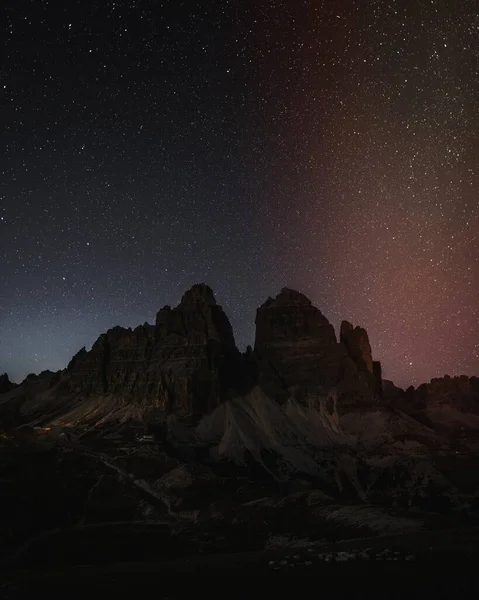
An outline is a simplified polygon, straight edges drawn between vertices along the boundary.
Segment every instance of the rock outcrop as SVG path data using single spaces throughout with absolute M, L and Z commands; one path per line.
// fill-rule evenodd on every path
M 428 409 L 437 409 L 445 407 L 451 407 L 461 412 L 468 413 L 479 414 L 479 377 L 469 377 L 465 376 L 451 377 L 447 375 L 441 378 L 434 378 L 428 383 L 420 385 L 415 391 L 415 397 L 418 404 Z
M 366 331 L 344 322 L 341 331 L 341 338 L 338 343 L 333 326 L 323 314 L 302 294 L 285 287 L 274 299 L 270 298 L 257 310 L 256 325 L 255 355 L 258 363 L 259 383 L 264 392 L 270 397 L 285 400 L 292 395 L 300 397 L 310 394 L 326 394 L 333 389 L 337 390 L 343 409 L 349 401 L 354 405 L 375 402 L 377 387 L 371 349 Z
M 147 420 L 149 414 L 190 418 L 194 421 L 213 410 L 226 399 L 245 395 L 256 386 L 271 400 L 280 404 L 293 400 L 307 406 L 319 399 L 330 398 L 334 405 L 329 408 L 336 414 L 343 414 L 367 407 L 381 408 L 388 405 L 416 418 L 425 412 L 450 406 L 460 412 L 479 415 L 479 378 L 444 377 L 405 392 L 382 380 L 380 363 L 374 360 L 368 335 L 365 329 L 343 320 L 338 341 L 332 324 L 307 297 L 286 287 L 274 298 L 270 298 L 257 310 L 255 347 L 242 355 L 237 350 L 230 322 L 207 285 L 199 283 L 186 292 L 176 308 L 166 306 L 159 311 L 154 325 L 146 323 L 135 328 L 114 327 L 100 336 L 88 352 L 84 347 L 74 356 L 64 371 L 30 376 L 17 388 L 4 374 L 0 379 L 0 391 L 5 392 L 2 404 L 2 419 L 8 414 L 8 421 L 32 422 L 35 418 L 46 421 L 62 419 L 64 424 L 92 422 L 101 423 L 110 420 Z
M 479 378 L 463 376 L 453 377 L 447 376 L 440 378 L 433 378 L 429 383 L 425 383 L 416 388 L 411 386 L 405 390 L 397 387 L 391 382 L 383 380 L 383 389 L 384 399 L 387 404 L 417 418 L 426 417 L 434 419 L 434 414 L 449 411 L 471 415 L 479 415 Z M 451 416 L 451 427 L 454 420 Z M 471 421 L 470 425 L 475 425 Z
M 7 373 L 5 373 L 0 375 L 0 394 L 3 394 L 9 392 L 16 387 L 16 384 L 10 381 L 10 380 Z
M 57 395 L 50 396 L 49 394 L 58 382 L 61 373 L 46 370 L 38 374 L 29 374 L 20 385 L 14 385 L 10 390 L 5 392 L 2 396 L 0 404 L 0 423 L 4 426 L 8 428 L 20 425 L 25 421 L 22 412 L 22 406 L 29 405 L 29 411 L 36 412 L 44 412 L 44 407 L 40 399 L 44 397 L 48 397 L 50 402 L 56 405 Z
M 340 331 L 340 340 L 346 348 L 350 357 L 352 358 L 362 376 L 367 378 L 377 396 L 382 398 L 382 375 L 381 362 L 373 360 L 371 347 L 367 331 L 363 328 L 358 326 L 355 327 L 347 321 L 342 321 Z
M 187 290 L 177 308 L 164 307 L 158 312 L 155 325 L 144 324 L 133 330 L 116 327 L 101 335 L 88 353 L 84 348 L 73 358 L 66 370 L 69 390 L 82 396 L 101 395 L 114 395 L 128 401 L 138 401 L 150 407 L 163 409 L 166 414 L 174 413 L 178 415 L 195 417 L 211 410 L 219 403 L 229 387 L 235 383 L 240 356 L 236 347 L 230 322 L 216 301 L 210 288 L 202 283 Z
M 13 393 L 11 402 L 6 402 L 1 411 L 11 423 L 13 417 L 21 423 L 54 421 L 65 425 L 94 423 L 99 424 L 114 420 L 145 419 L 152 411 L 195 419 L 209 412 L 223 400 L 231 387 L 239 387 L 243 361 L 236 347 L 231 326 L 221 307 L 217 305 L 211 288 L 199 283 L 186 292 L 176 308 L 164 307 L 158 312 L 155 325 L 143 324 L 134 329 L 115 327 L 100 336 L 88 352 L 84 347 L 74 356 L 64 371 L 37 379 L 31 375 Z
M 63 371 L 28 376 L 24 382 L 3 394 L 0 401 L 2 464 L 4 518 L 0 522 L 0 555 L 10 558 L 14 541 L 29 564 L 39 568 L 57 556 L 68 561 L 64 548 L 70 548 L 73 564 L 82 564 L 93 534 L 96 541 L 95 561 L 132 560 L 140 547 L 154 560 L 194 553 L 224 555 L 254 549 L 264 562 L 264 549 L 285 541 L 290 548 L 306 541 L 356 540 L 361 537 L 390 540 L 385 534 L 421 531 L 428 522 L 444 539 L 444 527 L 459 523 L 474 528 L 478 517 L 479 436 L 472 423 L 479 421 L 479 378 L 447 377 L 404 391 L 381 378 L 381 364 L 374 360 L 366 330 L 343 321 L 338 340 L 331 322 L 303 295 L 287 288 L 257 309 L 255 346 L 241 355 L 236 348 L 230 323 L 208 287 L 202 284 L 188 290 L 176 308 L 166 306 L 159 311 L 154 325 L 144 324 L 133 330 L 116 326 L 100 336 L 89 351 L 81 349 Z M 135 550 L 125 556 L 123 546 Z M 5 375 L 0 383 L 11 386 Z
M 343 321 L 341 324 L 340 333 L 340 342 L 343 343 L 347 350 L 350 357 L 354 360 L 360 371 L 364 372 L 366 371 L 373 375 L 373 365 L 372 352 L 368 335 L 365 329 L 358 326 L 355 327 L 347 321 Z

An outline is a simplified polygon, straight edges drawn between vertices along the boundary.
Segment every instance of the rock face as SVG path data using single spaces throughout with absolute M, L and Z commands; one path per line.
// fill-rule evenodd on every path
M 411 386 L 406 390 L 396 387 L 392 382 L 383 381 L 384 400 L 390 405 L 414 416 L 421 413 L 426 414 L 443 410 L 451 409 L 461 413 L 479 415 L 479 378 L 465 376 L 453 377 L 447 376 L 433 379 L 428 383 L 422 384 L 416 389 Z
M 66 370 L 68 390 L 83 397 L 95 395 L 114 395 L 128 401 L 138 401 L 150 407 L 163 409 L 166 414 L 174 413 L 183 416 L 196 416 L 212 410 L 235 381 L 240 356 L 235 344 L 231 326 L 224 312 L 216 302 L 211 289 L 202 283 L 187 290 L 177 308 L 164 307 L 158 312 L 155 326 L 145 324 L 133 330 L 116 327 L 101 335 L 88 353 L 84 348 L 72 359 Z
M 9 392 L 16 387 L 16 384 L 10 381 L 7 373 L 5 373 L 0 375 L 0 394 L 1 394 Z
M 367 331 L 343 321 L 338 339 L 328 319 L 303 295 L 287 288 L 257 309 L 255 347 L 239 355 L 230 324 L 209 287 L 201 284 L 188 290 L 176 308 L 165 307 L 158 312 L 154 325 L 144 324 L 133 330 L 115 327 L 99 337 L 89 352 L 83 347 L 63 372 L 34 374 L 0 397 L 0 463 L 4 482 L 0 518 L 0 556 L 10 557 L 15 542 L 33 566 L 51 565 L 52 555 L 68 560 L 68 553 L 81 565 L 94 535 L 96 560 L 138 559 L 138 547 L 153 558 L 175 558 L 173 551 L 196 554 L 261 551 L 284 539 L 290 548 L 300 540 L 328 540 L 421 530 L 427 521 L 444 536 L 437 517 L 443 512 L 446 524 L 478 525 L 479 436 L 471 423 L 479 420 L 479 387 L 479 378 L 442 378 L 406 392 L 381 379 L 381 364 L 373 359 Z M 454 431 L 440 425 L 452 416 L 455 420 Z M 0 381 L 4 387 L 12 386 L 5 375 Z M 143 534 L 139 523 L 143 520 L 148 523 Z M 461 521 L 450 515 L 457 510 Z M 134 549 L 125 556 L 124 548 Z
M 230 323 L 221 307 L 217 305 L 211 289 L 202 283 L 187 290 L 177 308 L 164 307 L 158 312 L 155 325 L 142 325 L 133 330 L 116 327 L 99 337 L 89 353 L 82 349 L 72 360 L 67 370 L 70 377 L 71 389 L 82 394 L 116 394 L 128 399 L 140 399 L 155 408 L 163 408 L 166 414 L 199 415 L 215 407 L 234 380 L 235 371 L 239 358 Z
M 374 404 L 379 398 L 380 364 L 373 362 L 367 331 L 344 322 L 341 329 L 341 340 L 337 340 L 334 329 L 325 316 L 302 293 L 286 288 L 274 299 L 270 298 L 257 310 L 255 347 L 241 356 L 236 347 L 230 322 L 216 302 L 211 289 L 203 283 L 188 290 L 176 308 L 166 306 L 159 311 L 154 325 L 145 324 L 133 329 L 115 327 L 100 336 L 88 352 L 84 347 L 74 356 L 64 371 L 55 375 L 46 388 L 32 400 L 32 394 L 17 395 L 16 408 L 25 414 L 25 422 L 32 417 L 59 420 L 65 425 L 88 422 L 103 423 L 110 420 L 146 419 L 151 412 L 196 419 L 210 412 L 228 397 L 246 394 L 258 384 L 264 393 L 275 402 L 283 403 L 290 399 L 306 401 L 309 396 L 326 397 L 332 391 L 339 402 L 338 411 Z
M 377 395 L 382 401 L 383 399 L 382 373 L 382 366 L 380 361 L 373 361 L 373 371 L 375 391 Z
M 332 325 L 307 297 L 286 287 L 274 298 L 270 298 L 257 310 L 255 347 L 241 356 L 236 347 L 230 322 L 207 285 L 199 283 L 186 292 L 176 308 L 166 306 L 159 311 L 154 326 L 146 323 L 134 329 L 115 327 L 100 336 L 88 352 L 84 347 L 72 359 L 64 371 L 30 376 L 17 388 L 4 374 L 0 379 L 0 391 L 4 393 L 0 418 L 27 422 L 44 417 L 45 423 L 65 416 L 63 424 L 145 419 L 151 414 L 166 416 L 190 417 L 195 420 L 209 413 L 227 398 L 244 396 L 257 386 L 272 401 L 284 404 L 290 399 L 308 406 L 319 399 L 332 398 L 335 414 L 352 412 L 365 407 L 394 407 L 415 417 L 422 412 L 451 407 L 461 412 L 479 414 L 479 378 L 444 377 L 405 392 L 387 382 L 382 383 L 380 362 L 373 360 L 371 345 L 366 330 L 343 320 L 338 341 Z
M 405 396 L 405 391 L 397 386 L 391 380 L 382 379 L 382 389 L 384 400 L 389 404 L 399 407 L 399 405 L 403 400 Z
M 354 360 L 360 371 L 366 371 L 373 375 L 373 365 L 372 352 L 368 336 L 366 330 L 358 326 L 354 327 L 351 323 L 344 321 L 341 323 L 340 334 L 340 340 L 346 348 L 350 357 Z
M 460 412 L 478 414 L 479 416 L 479 378 L 463 376 L 456 377 L 445 376 L 445 377 L 432 379 L 429 383 L 421 384 L 415 391 L 415 396 L 417 403 L 428 409 L 433 409 L 442 408 L 446 406 L 454 408 Z
M 346 348 L 350 357 L 352 358 L 362 376 L 367 378 L 372 385 L 376 395 L 382 398 L 382 375 L 381 362 L 373 360 L 371 347 L 367 331 L 363 328 L 358 326 L 354 327 L 351 323 L 343 320 L 340 330 L 340 340 Z
M 256 325 L 255 355 L 258 363 L 259 383 L 264 392 L 271 397 L 285 400 L 292 395 L 325 394 L 334 387 L 343 397 L 342 405 L 346 404 L 345 396 L 354 403 L 373 402 L 376 395 L 376 388 L 373 362 L 368 337 L 365 330 L 344 322 L 341 331 L 341 340 L 337 341 L 334 329 L 325 316 L 302 294 L 285 287 L 275 299 L 270 298 L 257 310 Z
M 327 319 L 311 302 L 305 295 L 288 288 L 284 288 L 274 299 L 270 298 L 257 310 L 256 325 L 255 351 L 260 351 L 265 347 L 270 347 L 276 345 L 288 345 L 292 343 L 308 341 L 314 339 L 317 346 L 327 347 L 337 342 L 334 329 Z
M 84 347 L 73 357 L 67 368 L 70 390 L 85 396 L 112 393 L 119 393 L 126 396 L 130 395 L 138 384 L 138 373 L 147 369 L 152 357 L 152 352 L 154 344 L 154 326 L 147 325 L 138 327 L 134 330 L 119 327 L 115 327 L 100 336 L 88 353 Z M 137 389 L 141 394 L 147 390 Z
M 59 378 L 60 372 L 56 373 L 46 370 L 38 374 L 29 374 L 20 385 L 13 385 L 10 390 L 5 392 L 2 396 L 2 402 L 0 402 L 0 423 L 4 426 L 9 428 L 21 424 L 24 420 L 22 416 L 22 406 L 27 405 L 36 409 L 43 410 L 38 404 L 37 400 L 43 396 L 48 396 L 49 391 L 54 388 Z M 50 397 L 50 401 L 55 399 Z

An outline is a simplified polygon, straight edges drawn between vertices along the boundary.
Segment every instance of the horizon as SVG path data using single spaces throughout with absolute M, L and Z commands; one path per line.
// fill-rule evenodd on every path
M 118 327 L 128 330 L 133 330 L 140 326 L 145 325 L 154 326 L 156 315 L 158 311 L 167 306 L 174 308 L 180 305 L 182 294 L 176 302 L 168 303 L 160 306 L 154 315 L 152 322 L 147 320 L 139 321 L 138 323 L 126 325 L 117 323 L 111 325 L 96 335 L 89 344 L 85 344 L 75 349 L 63 366 L 51 367 L 44 365 L 36 371 L 27 371 L 15 377 L 15 370 L 9 371 L 0 367 L 0 374 L 5 373 L 13 383 L 19 384 L 31 375 L 38 375 L 45 371 L 55 372 L 64 370 L 73 356 L 83 348 L 89 352 L 94 344 L 102 334 L 113 328 Z M 366 324 L 352 322 L 354 327 L 359 326 L 366 329 L 371 345 L 373 359 L 381 362 L 383 373 L 382 380 L 391 382 L 398 387 L 404 390 L 411 386 L 416 388 L 423 383 L 428 383 L 433 379 L 437 378 L 466 376 L 471 377 L 479 376 L 477 373 L 453 373 L 449 372 L 435 375 L 424 381 L 405 383 L 396 381 L 384 375 L 384 366 L 380 357 L 375 354 L 374 346 L 371 340 L 368 328 Z M 308 297 L 311 302 L 328 320 L 334 328 L 335 334 L 339 344 L 339 333 L 342 320 L 346 321 L 349 319 L 342 319 L 338 325 L 330 321 L 329 317 Z M 249 342 L 240 345 L 237 340 L 237 336 L 234 328 L 232 324 L 234 338 L 236 346 L 242 354 L 246 351 L 247 346 L 251 346 L 254 350 L 254 338 Z M 222 304 L 218 299 L 214 289 L 207 282 L 206 284 L 212 291 L 217 304 L 222 308 L 231 324 L 229 316 Z M 277 293 L 269 296 L 263 300 L 262 305 L 269 298 L 275 298 L 283 288 L 288 288 L 298 292 L 303 293 L 300 289 L 296 289 L 286 284 Z M 186 292 L 196 285 L 200 285 L 206 282 L 198 282 L 193 284 L 183 292 Z M 260 304 L 254 310 L 256 311 Z

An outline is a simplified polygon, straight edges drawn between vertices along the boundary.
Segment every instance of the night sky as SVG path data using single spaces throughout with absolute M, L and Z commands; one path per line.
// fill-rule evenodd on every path
M 0 73 L 0 369 L 18 381 L 30 372 L 63 368 L 74 353 L 112 325 L 133 326 L 153 319 L 160 306 L 177 303 L 185 290 L 198 281 L 209 283 L 232 322 L 240 349 L 253 342 L 255 308 L 286 285 L 305 292 L 338 329 L 342 318 L 367 327 L 376 359 L 382 360 L 384 376 L 403 386 L 446 374 L 479 374 L 479 14 L 476 0 L 308 0 L 207 0 L 194 2 L 141 0 L 93 1 L 8 0 L 3 4 Z

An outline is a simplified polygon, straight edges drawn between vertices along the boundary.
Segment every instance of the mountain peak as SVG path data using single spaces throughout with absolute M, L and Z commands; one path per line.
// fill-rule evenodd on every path
M 181 306 L 192 304 L 204 304 L 210 306 L 216 306 L 217 304 L 213 291 L 210 286 L 204 283 L 199 283 L 193 285 L 190 289 L 186 291 L 182 297 L 181 302 Z
M 2 373 L 4 374 L 0 374 L 0 394 L 8 392 L 17 386 L 16 385 L 16 384 L 10 381 L 9 377 L 7 373 Z

